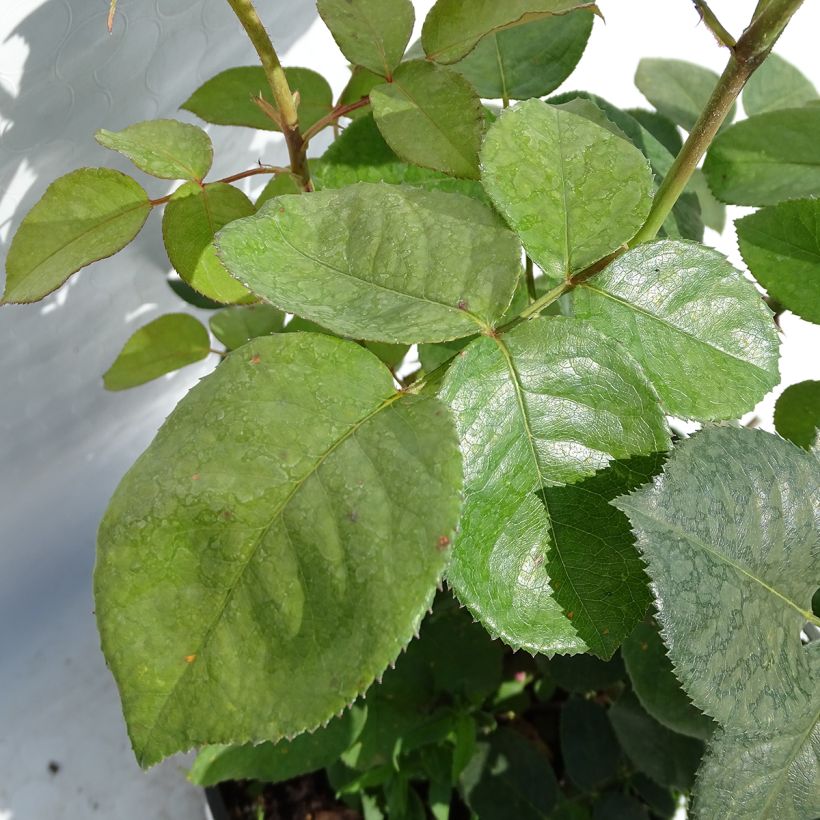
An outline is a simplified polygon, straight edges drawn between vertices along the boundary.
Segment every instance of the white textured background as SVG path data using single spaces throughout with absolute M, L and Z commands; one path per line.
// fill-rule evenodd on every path
M 100 817 L 133 820 L 201 818 L 201 796 L 185 782 L 179 761 L 171 761 L 144 775 L 130 753 L 113 684 L 99 653 L 90 590 L 96 524 L 115 485 L 181 395 L 213 365 L 209 361 L 135 390 L 114 394 L 103 392 L 100 376 L 135 327 L 180 304 L 163 281 L 168 268 L 160 236 L 158 215 L 153 215 L 137 241 L 113 259 L 91 266 L 41 304 L 0 309 L 0 820 Z M 225 67 L 253 63 L 254 55 L 223 0 L 121 0 L 113 35 L 106 32 L 107 0 L 2 0 L 0 19 L 0 248 L 4 251 L 19 221 L 53 178 L 83 165 L 106 165 L 130 171 L 129 163 L 96 145 L 91 136 L 98 127 L 117 129 L 142 119 L 165 116 L 195 121 L 175 108 L 203 81 Z M 583 87 L 625 107 L 648 106 L 631 82 L 641 56 L 679 57 L 720 70 L 726 59 L 685 0 L 600 0 L 608 23 L 597 22 L 587 53 L 563 90 Z M 317 68 L 339 92 L 346 81 L 345 63 L 308 0 L 258 0 L 258 6 L 286 63 Z M 210 127 L 216 150 L 213 178 L 248 168 L 260 157 L 273 164 L 287 162 L 279 136 Z M 784 385 L 817 376 L 818 329 L 785 314 L 782 370 Z M 782 39 L 777 50 L 820 85 L 815 39 L 820 27 L 820 4 L 808 1 Z M 712 6 L 729 29 L 738 34 L 755 4 L 754 0 L 714 0 Z M 730 228 L 723 237 L 706 237 L 740 265 Z M 133 172 L 155 197 L 168 192 L 163 183 Z M 768 427 L 772 403 L 770 399 L 756 409 Z M 416 0 L 419 19 L 432 0 Z M 50 760 L 61 765 L 58 774 L 49 773 Z

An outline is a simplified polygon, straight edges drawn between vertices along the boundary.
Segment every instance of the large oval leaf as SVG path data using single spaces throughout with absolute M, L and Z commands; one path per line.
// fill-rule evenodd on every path
M 489 629 L 511 645 L 548 653 L 594 651 L 608 658 L 643 615 L 647 604 L 643 572 L 625 523 L 606 505 L 609 477 L 591 486 L 562 487 L 607 466 L 611 459 L 667 449 L 668 433 L 655 393 L 630 355 L 585 323 L 572 319 L 551 317 L 524 323 L 500 338 L 479 338 L 461 352 L 450 369 L 441 393 L 454 414 L 465 460 L 465 508 L 448 578 L 460 599 Z
M 163 240 L 171 263 L 183 279 L 198 292 L 217 302 L 228 303 L 247 301 L 252 298 L 248 290 L 230 276 L 218 258 L 213 243 L 216 232 L 230 222 L 253 214 L 256 208 L 244 193 L 229 184 L 213 183 L 202 186 L 188 182 L 177 190 L 166 206 L 162 225 Z
M 139 232 L 151 209 L 147 194 L 136 181 L 117 171 L 101 168 L 83 168 L 59 178 L 49 186 L 43 196 L 25 216 L 12 241 L 6 260 L 6 282 L 2 302 L 7 303 L 21 303 L 37 301 L 62 285 L 73 273 L 92 262 L 112 255 L 129 243 Z
M 588 13 L 598 11 L 595 3 L 578 0 L 506 0 L 502 3 L 495 0 L 437 0 L 424 22 L 422 34 L 422 44 L 428 57 L 440 63 L 454 63 L 466 56 L 482 38 L 491 33 L 549 16 L 565 14 L 576 9 L 585 9 Z
M 460 177 L 477 179 L 479 175 L 478 154 L 484 130 L 484 113 L 479 97 L 467 81 L 458 73 L 422 60 L 405 62 L 398 68 L 391 83 L 378 86 L 371 90 L 370 97 L 376 123 L 388 144 L 400 157 L 412 163 Z
M 809 106 L 804 108 L 778 110 L 756 116 L 736 124 L 719 135 L 710 147 L 703 168 L 712 191 L 719 200 L 732 204 L 758 206 L 775 204 L 784 200 L 817 195 L 820 190 L 820 141 L 816 138 L 820 130 L 820 106 Z
M 483 185 L 498 208 L 520 237 L 529 255 L 549 277 L 563 278 L 598 260 L 631 239 L 643 223 L 651 204 L 653 181 L 649 164 L 639 150 L 626 141 L 583 117 L 556 108 L 538 100 L 529 100 L 503 113 L 488 131 L 481 154 Z
M 573 292 L 576 316 L 589 320 L 596 328 L 625 346 L 646 370 L 669 414 L 701 420 L 735 418 L 753 407 L 777 383 L 779 337 L 770 312 L 755 289 L 720 253 L 693 242 L 665 240 L 637 246 L 617 259 L 600 274 L 584 282 Z
M 353 338 L 404 343 L 444 340 L 469 335 L 499 319 L 510 302 L 520 271 L 519 244 L 494 213 L 481 203 L 464 196 L 394 185 L 362 183 L 341 189 L 321 191 L 307 196 L 282 196 L 268 202 L 256 216 L 224 228 L 217 241 L 220 255 L 228 270 L 255 293 L 280 308 L 312 320 L 337 333 Z
M 281 334 L 254 340 L 229 357 L 185 397 L 117 489 L 101 524 L 95 580 L 96 611 L 105 655 L 119 685 L 130 735 L 139 763 L 147 766 L 174 752 L 199 744 L 274 741 L 321 725 L 362 693 L 396 656 L 416 630 L 444 568 L 460 505 L 461 467 L 457 441 L 445 408 L 437 399 L 396 394 L 389 371 L 371 354 L 353 343 L 314 334 Z

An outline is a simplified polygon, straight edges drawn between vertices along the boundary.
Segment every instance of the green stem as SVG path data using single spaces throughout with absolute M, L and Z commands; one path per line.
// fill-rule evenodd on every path
M 530 304 L 516 317 L 504 325 L 496 329 L 496 334 L 500 335 L 507 332 L 522 322 L 531 319 L 536 318 L 548 306 L 559 299 L 563 294 L 568 292 L 574 288 L 576 284 L 571 281 L 565 281 L 538 298 Z
M 718 43 L 731 49 L 735 47 L 736 43 L 735 39 L 723 26 L 709 7 L 705 0 L 692 0 L 693 3 L 703 22 L 715 37 Z
M 654 239 L 718 131 L 747 80 L 763 61 L 795 11 L 799 8 L 804 0 L 769 0 L 768 4 L 759 11 L 732 50 L 732 55 L 709 100 L 657 192 L 646 222 L 629 244 L 631 246 Z
M 304 141 L 300 131 L 296 101 L 288 83 L 287 78 L 270 38 L 261 21 L 251 0 L 227 0 L 245 30 L 259 57 L 280 116 L 282 128 L 290 155 L 292 172 L 297 176 L 303 189 L 307 191 L 311 190 L 310 176 L 304 146 Z

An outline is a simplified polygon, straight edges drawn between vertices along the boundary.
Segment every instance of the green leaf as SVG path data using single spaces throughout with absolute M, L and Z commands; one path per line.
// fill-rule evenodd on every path
M 280 129 L 252 100 L 261 97 L 277 110 L 263 68 L 259 66 L 247 66 L 228 69 L 214 76 L 193 93 L 180 107 L 195 114 L 207 122 L 222 125 L 244 126 L 264 130 L 279 131 Z M 300 127 L 305 130 L 330 113 L 333 107 L 333 94 L 328 82 L 319 74 L 309 69 L 301 68 L 284 68 L 285 74 L 291 91 L 299 93 L 300 100 L 298 110 Z
M 617 741 L 609 722 L 604 707 L 593 701 L 572 697 L 561 708 L 560 725 L 561 749 L 567 775 L 581 791 L 589 791 L 616 776 L 620 761 L 620 752 Z
M 714 722 L 693 706 L 674 674 L 673 667 L 656 625 L 644 622 L 639 624 L 622 645 L 621 652 L 636 695 L 644 709 L 657 721 L 675 732 L 704 740 L 710 737 L 715 727 Z
M 659 113 L 690 132 L 707 103 L 718 82 L 718 75 L 712 71 L 701 66 L 683 60 L 652 58 L 642 58 L 639 63 L 635 78 L 635 84 L 648 101 L 656 108 Z M 726 127 L 734 117 L 736 107 L 733 102 L 722 127 Z
M 749 117 L 779 109 L 798 108 L 818 99 L 818 94 L 812 83 L 794 66 L 777 54 L 770 53 L 761 66 L 756 69 L 743 89 L 742 102 L 746 113 Z
M 386 143 L 371 114 L 349 125 L 338 139 L 333 142 L 319 162 L 312 161 L 311 168 L 315 184 L 318 189 L 336 189 L 362 182 L 384 182 L 390 184 L 406 184 L 430 190 L 437 190 L 468 195 L 489 205 L 489 201 L 480 182 L 476 180 L 457 179 L 443 173 L 403 162 Z
M 605 661 L 589 654 L 584 653 L 572 656 L 556 655 L 548 659 L 542 656 L 537 657 L 537 662 L 541 670 L 546 670 L 557 686 L 569 692 L 588 693 L 610 688 L 626 679 L 626 670 L 619 654 L 615 654 L 610 660 Z
M 232 274 L 265 300 L 351 338 L 411 344 L 422 341 L 440 341 L 470 334 L 491 325 L 505 312 L 520 274 L 520 251 L 516 238 L 486 206 L 466 196 L 388 185 L 363 183 L 338 190 L 321 191 L 307 196 L 284 196 L 268 202 L 257 216 L 224 228 L 217 242 L 221 259 Z
M 231 277 L 218 258 L 214 246 L 215 233 L 232 221 L 255 213 L 254 205 L 242 191 L 226 183 L 211 183 L 201 187 L 194 183 L 187 183 L 179 188 L 165 207 L 162 225 L 163 240 L 170 261 L 183 280 L 200 293 L 217 302 L 230 303 L 249 300 L 251 296 L 247 288 Z
M 120 153 L 127 157 L 141 170 L 153 176 L 168 179 L 185 179 L 200 182 L 210 170 L 213 158 L 213 148 L 209 136 L 199 127 L 169 119 L 158 119 L 137 123 L 117 132 L 100 129 L 94 136 L 100 145 Z
M 610 791 L 605 793 L 594 803 L 592 820 L 649 820 L 650 816 L 645 806 L 629 795 L 619 792 Z
M 543 18 L 567 13 L 577 9 L 598 13 L 595 3 L 578 0 L 506 0 L 502 3 L 492 0 L 437 0 L 424 22 L 422 33 L 422 43 L 428 58 L 440 63 L 455 63 L 471 52 L 483 37 L 489 34 Z
M 136 181 L 117 171 L 101 168 L 83 168 L 70 173 L 52 183 L 22 221 L 11 243 L 6 259 L 6 282 L 2 303 L 23 303 L 37 301 L 58 288 L 74 273 L 86 265 L 114 254 L 127 245 L 139 232 L 151 209 L 147 194 Z
M 677 809 L 677 800 L 672 790 L 660 786 L 644 774 L 637 772 L 630 779 L 630 786 L 643 800 L 651 809 L 654 815 L 665 820 L 673 820 Z
M 620 527 L 608 521 L 606 536 L 590 535 L 584 559 L 577 536 L 568 535 L 577 518 L 577 506 L 562 496 L 558 529 L 538 492 L 546 489 L 548 502 L 554 485 L 576 481 L 605 467 L 610 460 L 665 450 L 669 435 L 655 394 L 631 356 L 583 322 L 561 317 L 547 317 L 522 324 L 500 338 L 479 338 L 458 355 L 447 373 L 441 396 L 451 405 L 465 458 L 465 506 L 448 578 L 459 598 L 487 628 L 511 645 L 536 652 L 582 652 L 592 647 L 602 655 L 612 654 L 620 630 L 627 634 L 643 613 L 641 603 L 630 603 L 640 568 Z M 559 562 L 567 546 L 568 570 L 587 610 L 576 607 L 571 618 L 550 586 L 550 570 Z M 597 491 L 577 490 L 598 505 L 603 488 L 594 482 Z M 595 571 L 595 579 L 582 578 L 591 561 L 607 570 Z
M 498 728 L 484 740 L 478 742 L 475 755 L 461 774 L 460 789 L 465 801 L 472 811 L 483 820 L 505 820 L 514 816 L 517 820 L 543 820 L 549 815 L 558 795 L 558 785 L 553 771 L 545 755 L 521 734 L 509 728 Z
M 172 753 L 198 744 L 275 741 L 319 726 L 364 692 L 411 638 L 443 572 L 460 507 L 461 468 L 457 442 L 444 406 L 435 398 L 396 394 L 389 371 L 371 354 L 355 344 L 316 334 L 279 334 L 250 341 L 192 389 L 171 414 L 148 449 L 121 481 L 100 526 L 95 582 L 96 611 L 105 657 L 118 683 L 131 739 L 140 765 L 147 766 Z
M 820 323 L 820 198 L 785 202 L 764 208 L 735 222 L 740 251 L 753 276 L 782 306 L 810 322 Z
M 171 272 L 166 279 L 167 284 L 177 296 L 187 303 L 204 310 L 218 310 L 224 307 L 222 303 L 207 298 L 196 291 L 174 272 Z
M 412 33 L 415 17 L 413 6 L 410 0 L 316 0 L 319 13 L 345 57 L 352 63 L 389 78 L 401 60 Z
M 707 428 L 676 447 L 661 476 L 648 487 L 612 502 L 629 515 L 652 582 L 662 634 L 677 676 L 694 705 L 728 727 L 760 731 L 789 727 L 813 706 L 818 694 L 817 673 L 799 639 L 817 583 L 818 538 L 815 523 L 819 469 L 816 457 L 772 435 L 747 428 Z
M 815 138 L 820 128 L 820 106 L 810 106 L 806 108 L 781 110 L 762 114 L 735 124 L 717 137 L 709 149 L 703 168 L 712 191 L 719 200 L 732 204 L 758 206 L 775 204 L 783 200 L 817 195 L 820 191 L 820 141 Z
M 368 97 L 373 88 L 385 82 L 383 77 L 360 66 L 354 66 L 349 80 L 339 98 L 339 105 L 350 105 Z M 349 112 L 345 116 L 353 121 L 366 116 L 372 112 L 371 106 L 367 105 Z
M 272 177 L 262 190 L 256 200 L 255 207 L 258 211 L 264 203 L 273 198 L 285 194 L 297 194 L 302 193 L 301 188 L 292 175 L 288 173 L 281 173 Z M 313 175 L 314 166 L 322 163 L 318 160 L 311 160 L 311 172 Z
M 675 123 L 667 117 L 654 111 L 636 108 L 629 109 L 624 112 L 632 117 L 645 129 L 651 134 L 669 151 L 672 156 L 676 156 L 683 147 L 683 141 Z
M 210 340 L 207 329 L 196 319 L 188 314 L 174 313 L 159 317 L 139 329 L 130 337 L 112 365 L 102 377 L 106 390 L 116 391 L 135 387 L 207 357 L 210 351 Z
M 726 206 L 715 198 L 710 189 L 704 173 L 700 168 L 695 170 L 687 186 L 687 191 L 693 192 L 697 196 L 700 207 L 703 223 L 719 233 L 724 231 L 726 219 Z
M 190 781 L 201 786 L 210 786 L 226 780 L 256 780 L 275 783 L 319 770 L 331 764 L 356 741 L 364 726 L 367 714 L 367 707 L 354 705 L 341 716 L 333 719 L 326 726 L 311 733 L 304 733 L 289 741 L 285 740 L 275 743 L 266 742 L 256 745 L 229 746 L 225 745 L 207 746 L 199 752 L 188 776 Z
M 370 98 L 376 122 L 385 140 L 399 157 L 409 162 L 458 177 L 479 179 L 478 153 L 484 131 L 484 112 L 480 99 L 467 80 L 455 71 L 421 60 L 402 63 L 396 71 L 391 83 L 378 86 L 371 90 Z
M 705 419 L 735 418 L 749 409 L 778 383 L 778 335 L 770 312 L 753 286 L 720 253 L 693 242 L 663 240 L 636 246 L 609 265 L 602 273 L 586 281 L 573 292 L 575 313 L 630 351 L 647 373 L 669 414 L 684 418 Z
M 285 314 L 277 309 L 268 305 L 256 304 L 258 305 L 234 306 L 222 309 L 209 318 L 209 326 L 214 335 L 220 341 L 231 351 L 243 345 L 251 339 L 281 331 L 284 326 Z
M 646 712 L 634 694 L 627 689 L 609 710 L 608 715 L 621 746 L 626 754 L 637 768 L 661 785 L 686 790 L 691 788 L 704 748 L 702 741 L 676 733 L 659 723 Z
M 805 381 L 788 386 L 776 401 L 774 413 L 774 422 L 777 432 L 784 438 L 807 450 L 811 448 L 815 442 L 820 424 L 820 381 Z
M 452 67 L 460 73 L 475 87 L 480 97 L 492 99 L 524 99 L 543 96 L 553 91 L 572 73 L 583 53 L 592 29 L 593 15 L 582 9 L 563 15 L 537 19 L 528 24 L 490 34 L 480 41 L 473 51 Z
M 638 149 L 608 131 L 580 116 L 557 109 L 538 100 L 530 100 L 504 112 L 488 131 L 482 152 L 483 183 L 491 198 L 521 239 L 529 255 L 547 276 L 559 278 L 582 269 L 616 249 L 634 235 L 643 223 L 650 207 L 653 182 L 649 165 Z

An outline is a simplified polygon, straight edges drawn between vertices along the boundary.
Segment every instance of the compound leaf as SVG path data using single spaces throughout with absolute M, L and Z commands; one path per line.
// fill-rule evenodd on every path
M 151 209 L 147 194 L 137 182 L 118 171 L 102 168 L 83 168 L 55 180 L 23 219 L 11 243 L 6 259 L 6 282 L 2 302 L 7 303 L 23 303 L 37 301 L 61 286 L 73 273 L 93 262 L 112 255 L 127 245 L 140 231 Z
M 744 87 L 742 97 L 743 107 L 749 117 L 779 109 L 798 108 L 818 99 L 818 94 L 814 86 L 797 68 L 777 54 L 770 53 L 752 75 Z
M 520 237 L 529 255 L 547 276 L 562 278 L 585 267 L 613 251 L 633 236 L 644 221 L 651 203 L 653 181 L 649 163 L 635 146 L 585 118 L 536 100 L 529 100 L 504 112 L 489 129 L 481 154 L 484 186 L 494 203 Z
M 663 240 L 637 246 L 611 263 L 602 273 L 588 280 L 574 291 L 575 314 L 625 346 L 645 369 L 669 413 L 683 418 L 720 419 L 737 417 L 755 405 L 778 382 L 778 334 L 770 312 L 754 287 L 719 253 L 694 242 Z
M 209 136 L 199 127 L 169 119 L 159 119 L 137 123 L 117 132 L 100 129 L 94 137 L 100 145 L 120 153 L 127 157 L 141 170 L 156 177 L 168 179 L 185 179 L 200 182 L 210 170 L 213 158 L 213 148 Z
M 453 411 L 465 459 L 465 507 L 448 579 L 459 598 L 490 631 L 513 646 L 549 653 L 594 651 L 608 658 L 645 610 L 642 569 L 630 545 L 626 527 L 603 509 L 610 477 L 564 491 L 555 486 L 583 479 L 615 459 L 665 450 L 669 439 L 656 395 L 630 356 L 582 321 L 552 316 L 520 325 L 500 338 L 479 338 L 458 355 L 449 370 L 441 394 Z M 591 527 L 579 511 L 584 500 L 592 502 L 605 533 L 591 533 L 585 543 L 573 525 L 588 533 Z M 554 592 L 551 575 L 567 548 L 567 583 Z M 548 505 L 553 497 L 559 503 L 557 528 Z M 594 579 L 587 578 L 591 560 L 596 568 Z M 573 600 L 571 610 L 561 604 Z
M 141 765 L 150 765 L 173 752 L 202 744 L 274 741 L 318 727 L 361 694 L 397 655 L 416 630 L 445 566 L 460 507 L 461 467 L 457 441 L 445 407 L 434 397 L 396 394 L 390 373 L 372 354 L 353 343 L 317 334 L 292 333 L 256 338 L 232 354 L 181 401 L 118 488 L 100 526 L 95 583 L 96 612 L 105 655 L 119 686 L 132 744 Z
M 306 196 L 282 196 L 267 203 L 257 216 L 225 227 L 218 238 L 219 253 L 228 270 L 255 293 L 280 308 L 316 322 L 335 332 L 352 338 L 399 343 L 446 340 L 471 334 L 497 320 L 509 305 L 520 271 L 520 250 L 516 238 L 486 206 L 466 196 L 393 185 L 362 183 L 337 190 L 325 190 Z

